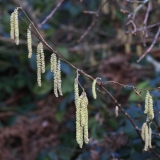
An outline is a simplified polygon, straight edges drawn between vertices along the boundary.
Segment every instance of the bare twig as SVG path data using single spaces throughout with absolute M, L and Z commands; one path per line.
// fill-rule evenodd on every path
M 93 27 L 97 21 L 97 16 L 95 16 L 91 24 L 84 33 L 83 33 L 78 41 L 79 44 L 89 32 Z
M 137 61 L 138 62 L 139 62 L 146 56 L 148 52 L 150 52 L 153 47 L 157 41 L 157 39 L 160 33 L 160 27 L 159 27 L 154 39 L 154 40 L 150 46 L 145 52 Z
M 41 28 L 41 26 L 45 24 L 53 15 L 62 4 L 64 0 L 63 0 L 59 1 L 59 2 L 56 6 L 46 18 L 37 26 L 40 28 Z
M 160 22 L 153 24 L 144 28 L 145 27 L 141 28 L 137 28 L 136 31 L 137 32 L 139 32 L 143 30 L 152 28 L 160 25 Z M 132 31 L 127 31 L 124 33 L 128 34 L 134 32 Z
M 149 15 L 149 14 L 151 7 L 151 3 L 149 0 L 147 10 L 143 24 L 144 26 L 143 39 L 143 45 L 146 46 L 146 37 L 148 37 L 147 31 L 146 27 Z

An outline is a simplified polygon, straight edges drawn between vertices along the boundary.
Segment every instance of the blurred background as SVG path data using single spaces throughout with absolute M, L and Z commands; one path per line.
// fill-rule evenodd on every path
M 118 117 L 115 116 L 115 106 L 113 101 L 106 95 L 104 95 L 97 91 L 98 98 L 94 101 L 91 91 L 92 82 L 87 78 L 81 75 L 79 78 L 80 84 L 84 87 L 89 99 L 89 135 L 90 139 L 89 144 L 80 149 L 76 141 L 75 134 L 75 116 L 74 93 L 73 86 L 76 75 L 76 71 L 63 62 L 61 63 L 62 69 L 62 84 L 63 96 L 56 99 L 53 93 L 53 76 L 50 70 L 50 58 L 51 52 L 45 47 L 46 72 L 42 77 L 42 87 L 38 87 L 37 82 L 36 50 L 39 40 L 33 36 L 33 54 L 31 59 L 27 59 L 28 55 L 26 36 L 27 27 L 19 17 L 20 39 L 20 45 L 16 46 L 14 42 L 10 39 L 10 16 L 14 9 L 19 6 L 17 0 L 1 0 L 0 3 L 0 159 L 3 160 L 136 160 L 157 159 L 154 155 L 149 152 L 143 152 L 144 143 L 143 143 L 131 124 L 120 111 Z M 133 13 L 141 3 L 128 0 L 121 0 L 117 1 L 111 0 L 100 9 L 96 18 L 95 14 L 87 14 L 82 11 L 97 11 L 104 0 L 72 0 L 65 0 L 52 17 L 43 25 L 38 29 L 46 41 L 68 61 L 95 78 L 100 77 L 105 81 L 117 81 L 124 84 L 133 85 L 139 88 L 145 88 L 158 87 L 160 84 L 160 60 L 159 47 L 160 37 L 157 42 L 149 54 L 139 63 L 137 63 L 138 58 L 142 55 L 152 42 L 159 26 L 152 27 L 148 29 L 148 38 L 144 38 L 143 30 L 135 35 L 124 33 L 133 30 L 132 24 L 126 25 L 130 17 L 122 12 L 121 9 Z M 136 125 L 140 128 L 146 119 L 144 113 L 144 104 L 145 92 L 141 93 L 142 99 L 134 93 L 133 89 L 113 84 L 109 84 L 105 86 L 111 94 L 116 98 L 125 110 L 132 118 Z M 60 0 L 33 0 L 21 0 L 22 6 L 32 20 L 38 26 L 53 9 Z M 160 96 L 159 91 L 151 91 L 154 101 L 154 106 L 155 116 L 154 121 L 157 126 L 152 125 L 153 132 L 159 133 L 158 128 L 160 125 L 160 118 L 159 114 L 160 106 Z M 152 1 L 147 26 L 160 22 L 160 1 Z M 137 28 L 142 28 L 147 9 L 147 4 L 146 2 L 136 14 L 135 21 Z M 153 136 L 152 144 L 155 151 L 160 153 L 160 137 Z M 95 21 L 94 25 L 85 37 L 79 43 L 78 41 L 83 34 L 93 21 Z M 19 14 L 28 25 L 30 24 L 24 15 L 20 10 Z M 146 47 L 143 45 L 146 40 Z

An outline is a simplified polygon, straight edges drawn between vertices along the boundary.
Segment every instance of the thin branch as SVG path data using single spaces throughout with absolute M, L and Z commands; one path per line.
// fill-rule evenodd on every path
M 160 33 L 160 27 L 159 27 L 155 37 L 154 40 L 150 46 L 145 52 L 137 61 L 138 62 L 140 62 L 147 54 L 148 53 L 149 53 L 154 46 L 157 41 L 158 37 Z
M 78 41 L 79 44 L 90 31 L 96 23 L 97 21 L 97 16 L 95 16 L 91 24 L 84 33 L 83 33 Z
M 145 27 L 141 28 L 137 28 L 136 31 L 137 32 L 139 32 L 143 30 L 152 28 L 160 25 L 160 22 L 153 24 L 144 28 Z M 124 33 L 128 34 L 134 32 L 132 31 L 127 31 Z
M 56 6 L 46 18 L 37 26 L 40 28 L 41 28 L 41 26 L 45 24 L 53 15 L 58 9 L 62 4 L 64 0 L 63 0 L 59 1 L 59 2 Z
M 133 86 L 127 85 L 114 81 L 105 81 L 107 82 L 102 82 L 103 85 L 106 85 L 111 83 L 119 85 L 125 88 L 128 87 L 126 88 L 130 88 L 142 91 L 155 90 L 160 90 L 159 88 L 150 88 L 146 89 L 138 88 Z

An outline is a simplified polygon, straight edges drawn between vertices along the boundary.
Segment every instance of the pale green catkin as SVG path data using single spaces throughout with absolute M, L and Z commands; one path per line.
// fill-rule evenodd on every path
M 78 104 L 76 100 L 75 99 L 76 109 L 76 138 L 78 145 L 79 143 L 80 148 L 82 148 L 83 144 L 83 127 L 81 125 L 81 107 L 79 102 Z M 75 93 L 76 95 L 77 93 L 77 89 L 78 85 L 76 84 L 77 82 L 75 79 Z M 83 94 L 81 94 L 80 98 L 78 95 L 78 100 L 80 103 L 83 97 Z M 74 96 L 76 97 L 77 95 Z
M 13 41 L 15 37 L 15 15 L 14 11 L 11 15 L 10 20 L 10 36 Z
M 37 49 L 37 78 L 38 86 L 42 87 L 41 86 L 41 57 L 40 53 L 41 55 L 40 50 L 40 44 L 38 44 Z
M 54 93 L 57 98 L 58 96 L 58 89 L 57 91 L 58 87 L 57 89 L 58 85 L 58 73 L 57 75 L 58 71 L 57 67 L 58 69 L 57 61 L 57 57 L 55 53 L 52 53 L 50 61 L 51 68 L 51 72 L 55 73 L 54 74 Z
M 144 142 L 145 138 L 145 129 L 147 125 L 147 123 L 143 123 L 141 130 L 141 136 Z
M 153 101 L 152 97 L 149 92 L 150 91 L 147 91 L 145 101 L 145 109 L 144 113 L 147 114 L 147 120 L 145 121 L 149 121 L 153 119 L 154 117 L 153 105 Z
M 80 105 L 81 109 L 80 107 L 81 111 L 80 109 L 81 126 L 83 127 L 84 141 L 86 143 L 88 143 L 89 140 L 88 135 L 88 107 L 87 109 L 88 104 L 88 100 L 87 96 L 85 92 L 84 93 L 83 91 L 82 96 L 80 100 Z
M 19 43 L 19 28 L 18 15 L 18 9 L 15 9 L 14 14 L 14 19 L 15 17 L 14 23 L 15 25 L 14 29 L 15 27 L 15 42 L 17 46 Z
M 56 54 L 53 53 L 53 64 L 54 78 L 54 93 L 57 98 L 58 96 L 58 89 L 57 91 L 58 84 L 58 80 L 57 75 L 58 77 L 57 72 L 57 59 Z
M 31 31 L 31 27 L 29 25 L 29 28 L 27 30 L 27 39 L 28 53 L 28 58 L 31 58 L 32 54 L 32 40 Z
M 117 105 L 115 108 L 115 114 L 117 118 L 118 116 L 118 111 L 119 109 Z
M 42 68 L 40 69 L 42 69 L 42 73 L 45 73 L 45 58 L 44 53 L 43 44 L 44 43 L 40 42 L 40 46 L 41 60 L 41 64 Z
M 97 79 L 94 79 L 93 83 L 92 84 L 92 90 L 93 98 L 96 99 L 97 98 L 96 89 L 96 85 Z
M 75 103 L 76 109 L 79 105 L 79 94 L 78 81 L 76 77 L 74 84 L 74 89 L 75 99 Z
M 149 103 L 149 95 L 150 97 L 149 91 L 147 91 L 145 99 L 145 109 L 144 113 L 147 114 L 148 113 Z
M 54 72 L 54 66 L 53 61 L 54 63 L 53 58 L 54 54 L 53 56 L 54 52 L 51 56 L 50 61 L 51 68 L 51 72 Z
M 153 104 L 153 100 L 151 94 L 149 97 L 149 106 L 147 115 L 149 120 L 152 120 L 154 117 Z
M 61 63 L 60 59 L 58 59 L 57 70 L 57 74 L 58 88 L 59 94 L 62 96 L 63 95 L 61 85 L 62 82 L 61 77 Z
M 87 145 L 89 141 L 88 130 L 88 107 L 87 109 L 88 103 L 88 99 L 86 94 L 84 98 L 83 101 L 84 99 L 85 109 L 85 119 L 86 117 L 84 128 L 84 141 Z
M 149 140 L 149 136 L 148 127 L 147 124 L 144 130 L 144 140 L 145 142 L 144 151 L 147 151 L 148 150 Z
M 82 93 L 82 98 L 80 102 L 81 109 L 80 114 L 81 112 L 81 126 L 84 127 L 86 123 L 86 106 L 87 108 L 86 103 L 84 100 L 85 96 L 85 92 Z
M 152 139 L 152 130 L 150 126 L 149 128 L 149 133 L 148 144 L 149 148 L 152 148 L 152 143 L 151 145 Z

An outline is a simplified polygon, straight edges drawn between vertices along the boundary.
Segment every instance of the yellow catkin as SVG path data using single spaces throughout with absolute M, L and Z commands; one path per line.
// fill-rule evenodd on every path
M 53 53 L 53 65 L 54 79 L 54 93 L 57 98 L 58 96 L 58 89 L 57 91 L 58 83 L 57 79 L 58 81 L 57 76 L 57 59 L 56 54 Z
M 119 109 L 117 105 L 115 108 L 115 114 L 117 118 L 118 116 L 118 111 Z
M 149 92 L 150 91 L 147 91 L 145 101 L 145 109 L 144 113 L 147 114 L 147 121 L 149 121 L 153 119 L 154 117 L 153 105 L 153 101 L 152 97 Z
M 151 94 L 149 97 L 149 104 L 147 116 L 148 116 L 148 120 L 152 120 L 154 117 L 153 104 L 153 100 Z
M 151 145 L 152 139 L 152 130 L 149 126 L 149 133 L 148 144 L 149 148 L 152 148 L 152 143 Z
M 109 13 L 109 3 L 105 3 L 106 2 L 106 0 L 101 0 L 101 5 L 103 5 L 103 7 L 102 7 L 102 11 L 104 14 L 108 14 Z M 104 3 L 105 3 L 105 4 Z
M 79 105 L 79 92 L 78 83 L 78 79 L 76 78 L 74 83 L 74 87 L 75 101 L 75 106 L 78 107 Z
M 14 40 L 15 34 L 15 16 L 14 11 L 11 15 L 10 20 L 10 36 L 12 40 Z
M 93 83 L 92 84 L 92 90 L 93 98 L 96 99 L 97 98 L 96 89 L 96 85 L 97 79 L 94 79 Z
M 143 123 L 141 130 L 141 136 L 144 142 L 145 138 L 145 128 L 147 127 L 147 123 Z
M 142 47 L 142 46 L 138 44 L 137 46 L 136 44 L 136 53 L 140 56 L 141 56 L 143 52 Z
M 83 126 L 84 127 L 86 123 L 86 109 L 87 105 L 85 101 L 85 92 L 82 93 L 82 98 L 80 102 L 81 109 L 80 114 L 81 112 L 81 126 Z
M 40 42 L 40 46 L 41 60 L 41 64 L 42 68 L 41 66 L 42 72 L 43 73 L 45 73 L 45 58 L 44 53 L 43 44 L 44 43 Z
M 31 58 L 32 54 L 32 41 L 31 32 L 31 28 L 30 26 L 27 30 L 27 39 L 28 53 L 28 58 Z
M 144 113 L 147 114 L 148 113 L 149 103 L 149 94 L 150 96 L 149 91 L 147 91 L 145 99 L 145 109 Z
M 88 107 L 87 109 L 88 104 L 88 100 L 87 96 L 85 92 L 83 92 L 81 96 L 80 103 L 80 108 L 81 106 L 80 111 L 81 125 L 83 127 L 84 135 L 84 142 L 87 144 L 89 140 L 88 135 Z
M 145 142 L 144 151 L 147 151 L 148 149 L 149 136 L 148 127 L 147 124 L 144 130 L 144 140 Z
M 54 54 L 53 56 L 54 52 L 51 56 L 50 60 L 51 72 L 54 72 L 54 66 L 53 61 L 54 63 L 53 58 Z
M 62 96 L 63 95 L 61 85 L 62 82 L 61 77 L 61 63 L 60 59 L 58 59 L 57 70 L 57 74 L 58 88 L 59 94 Z
M 81 107 L 79 102 L 78 104 L 76 100 L 75 99 L 76 103 L 75 101 L 76 105 L 76 138 L 78 145 L 79 143 L 80 148 L 82 148 L 83 144 L 83 127 L 81 125 Z M 76 79 L 75 82 L 75 87 L 76 85 L 75 91 L 76 89 L 75 93 L 77 93 L 77 88 Z M 83 93 L 79 98 L 78 96 L 79 101 L 81 101 L 83 96 Z M 75 96 L 76 98 L 76 95 Z
M 14 19 L 15 17 L 14 23 L 15 25 L 14 29 L 15 27 L 15 42 L 17 46 L 19 43 L 19 28 L 18 15 L 18 9 L 15 9 L 14 14 Z
M 40 48 L 40 44 L 38 44 L 37 49 L 37 78 L 38 86 L 42 87 L 41 86 L 41 61 Z
M 125 45 L 125 53 L 130 53 L 131 52 L 130 45 L 131 44 L 127 43 Z
M 85 109 L 84 108 L 85 115 L 86 121 L 85 119 L 84 132 L 84 141 L 87 145 L 89 141 L 88 130 L 88 107 L 87 109 L 88 103 L 88 99 L 86 95 L 85 95 L 84 99 Z

